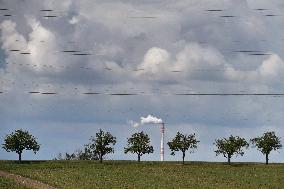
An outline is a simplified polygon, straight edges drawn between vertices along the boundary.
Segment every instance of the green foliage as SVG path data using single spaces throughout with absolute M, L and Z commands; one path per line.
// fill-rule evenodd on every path
M 90 148 L 88 147 L 90 146 L 87 146 L 83 149 L 85 150 L 80 150 L 76 152 L 78 153 L 75 153 L 76 158 L 77 156 L 76 160 L 97 160 L 99 159 L 96 153 L 92 153 Z
M 76 150 L 76 151 L 72 153 L 68 153 L 66 152 L 64 156 L 62 153 L 59 153 L 56 158 L 53 159 L 56 160 L 97 160 L 99 159 L 96 153 L 92 153 L 92 151 L 87 144 L 83 150 Z
M 260 152 L 266 155 L 266 164 L 268 164 L 268 156 L 272 150 L 277 150 L 282 148 L 282 144 L 281 143 L 280 138 L 275 135 L 275 132 L 267 132 L 263 134 L 263 136 L 252 139 L 251 140 L 252 144 L 256 146 Z
M 4 149 L 8 152 L 16 152 L 19 156 L 19 162 L 21 162 L 21 154 L 22 154 L 24 150 L 31 150 L 35 153 L 40 150 L 40 146 L 36 140 L 37 140 L 35 137 L 30 134 L 29 133 L 28 131 L 24 131 L 20 129 L 21 130 L 17 130 L 9 135 L 6 136 L 4 140 L 3 149 Z
M 181 151 L 183 155 L 182 158 L 183 158 L 183 162 L 184 164 L 185 152 L 188 151 L 190 149 L 196 149 L 197 147 L 197 143 L 201 141 L 197 141 L 196 138 L 195 134 L 191 134 L 187 135 L 182 134 L 179 132 L 178 132 L 174 139 L 170 142 L 167 143 L 171 151 L 171 155 L 175 155 L 176 150 L 177 151 Z M 190 151 L 192 153 L 193 151 L 194 150 Z
M 111 133 L 107 132 L 105 132 L 100 129 L 100 130 L 97 134 L 96 132 L 96 137 L 91 137 L 90 141 L 92 141 L 87 146 L 88 151 L 92 154 L 92 157 L 99 157 L 100 162 L 102 162 L 102 161 L 105 156 L 106 155 L 110 153 L 114 153 L 114 150 L 113 145 L 117 144 L 116 143 L 116 137 L 112 136 Z
M 244 155 L 243 148 L 248 148 L 249 144 L 248 143 L 244 138 L 240 138 L 239 136 L 232 136 L 232 135 L 227 139 L 228 138 L 218 139 L 215 142 L 217 149 L 215 152 L 217 156 L 218 155 L 222 154 L 224 157 L 228 158 L 228 162 L 230 165 L 230 160 L 233 155 L 239 155 L 243 156 Z
M 138 162 L 140 162 L 140 159 L 143 154 L 149 154 L 154 152 L 153 146 L 150 145 L 150 139 L 148 135 L 143 133 L 143 131 L 139 133 L 134 133 L 131 137 L 127 139 L 127 147 L 125 147 L 125 154 L 129 152 L 132 153 L 136 153 L 138 157 Z

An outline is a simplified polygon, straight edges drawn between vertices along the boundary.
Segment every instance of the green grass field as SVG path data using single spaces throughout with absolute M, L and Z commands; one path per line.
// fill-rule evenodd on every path
M 29 189 L 25 187 L 12 181 L 12 180 L 2 177 L 0 177 L 0 189 Z
M 284 188 L 284 164 L 272 164 L 267 166 L 262 164 L 249 164 L 237 163 L 230 166 L 220 163 L 187 162 L 186 166 L 176 162 L 167 162 L 163 163 L 153 162 L 142 162 L 139 164 L 135 162 L 123 161 L 105 161 L 102 165 L 94 161 L 57 161 L 35 162 L 26 162 L 20 165 L 14 162 L 8 161 L 2 161 L 0 164 L 0 169 L 6 171 L 35 179 L 59 188 L 77 189 L 81 188 L 168 188 L 248 188 L 252 189 L 269 188 L 273 189 L 280 188 Z M 1 179 L 0 186 L 5 186 L 5 180 Z

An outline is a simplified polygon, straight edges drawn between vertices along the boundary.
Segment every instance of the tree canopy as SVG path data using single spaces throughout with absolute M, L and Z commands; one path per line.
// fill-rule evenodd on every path
M 192 149 L 190 152 L 194 152 L 192 151 L 197 148 L 197 143 L 201 141 L 197 141 L 195 134 L 191 134 L 187 135 L 186 134 L 182 134 L 179 132 L 178 132 L 175 137 L 172 141 L 167 143 L 171 151 L 171 155 L 175 155 L 175 152 L 180 151 L 182 152 L 182 156 L 183 164 L 184 164 L 185 153 L 190 149 Z
M 100 130 L 97 134 L 96 132 L 96 137 L 91 137 L 90 141 L 91 141 L 87 149 L 89 154 L 90 151 L 93 155 L 91 156 L 95 157 L 98 156 L 99 159 L 101 163 L 106 154 L 113 153 L 114 153 L 114 149 L 113 147 L 116 143 L 116 137 L 114 137 L 111 133 L 107 132 L 105 132 L 100 129 Z
M 248 143 L 244 138 L 240 138 L 239 136 L 232 136 L 232 134 L 229 138 L 217 139 L 214 144 L 215 144 L 217 148 L 216 152 L 215 150 L 216 155 L 220 155 L 221 153 L 224 157 L 228 158 L 228 164 L 232 163 L 231 162 L 231 157 L 234 155 L 239 155 L 243 156 L 244 155 L 243 148 L 248 148 L 249 144 Z
M 275 132 L 266 132 L 262 135 L 264 136 L 253 138 L 255 139 L 251 139 L 252 144 L 257 147 L 259 151 L 266 156 L 266 164 L 268 164 L 269 159 L 269 155 L 271 151 L 280 149 L 282 148 L 282 144 L 281 143 L 280 138 L 275 135 Z
M 138 162 L 140 162 L 140 159 L 143 154 L 149 154 L 154 152 L 153 146 L 150 145 L 150 140 L 149 136 L 142 131 L 143 132 L 135 133 L 131 136 L 131 137 L 127 139 L 127 147 L 125 147 L 125 154 L 129 152 L 132 153 L 136 153 L 138 157 Z
M 56 158 L 53 159 L 56 160 L 97 160 L 99 159 L 97 154 L 93 153 L 91 149 L 90 149 L 88 145 L 87 145 L 82 149 L 75 150 L 73 153 L 68 153 L 66 152 L 65 154 L 59 153 Z
M 4 140 L 3 149 L 4 149 L 8 152 L 15 152 L 18 154 L 19 158 L 19 162 L 23 161 L 22 160 L 22 154 L 24 150 L 31 150 L 35 153 L 40 150 L 40 146 L 38 143 L 36 138 L 27 131 L 20 129 L 21 130 L 17 130 L 9 135 L 6 136 Z

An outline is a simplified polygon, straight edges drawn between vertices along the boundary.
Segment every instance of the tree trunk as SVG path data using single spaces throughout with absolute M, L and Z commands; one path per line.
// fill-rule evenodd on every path
M 232 156 L 228 155 L 228 164 L 231 165 L 231 157 Z
M 138 162 L 140 162 L 140 154 L 138 154 Z
M 182 156 L 183 162 L 184 165 L 185 153 L 184 151 Z
M 100 163 L 102 163 L 103 159 L 102 155 L 100 155 Z
M 22 160 L 22 153 L 18 153 L 18 160 L 20 164 Z
M 266 154 L 266 165 L 268 165 L 269 158 L 268 155 L 270 154 Z

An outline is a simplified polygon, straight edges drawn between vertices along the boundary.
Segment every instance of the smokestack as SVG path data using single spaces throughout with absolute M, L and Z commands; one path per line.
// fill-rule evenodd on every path
M 160 157 L 160 161 L 164 161 L 164 134 L 165 130 L 164 123 L 162 123 L 161 126 L 161 146 Z
M 135 122 L 131 120 L 129 122 L 132 126 L 136 128 L 145 124 L 151 124 L 160 125 L 161 127 L 161 144 L 160 148 L 161 146 L 160 155 L 160 161 L 164 161 L 164 135 L 165 129 L 163 120 L 152 115 L 148 115 L 147 117 L 140 117 L 140 124 L 139 122 Z

